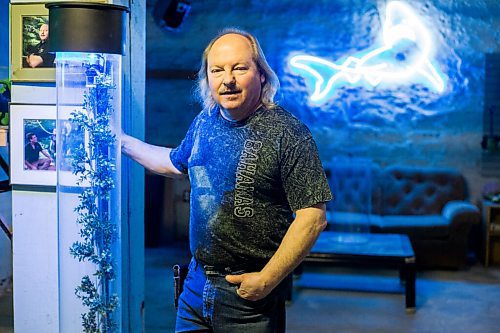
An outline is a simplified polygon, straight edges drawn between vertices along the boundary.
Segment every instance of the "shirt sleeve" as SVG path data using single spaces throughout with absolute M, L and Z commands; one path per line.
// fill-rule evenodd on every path
M 170 158 L 173 165 L 182 173 L 187 174 L 188 170 L 188 162 L 191 155 L 192 150 L 193 146 L 195 131 L 196 133 L 195 127 L 196 129 L 197 117 L 192 123 L 185 137 L 182 141 L 180 145 L 170 151 Z
M 332 196 L 318 152 L 316 144 L 311 136 L 288 149 L 285 153 L 281 166 L 281 175 L 284 189 L 290 206 L 293 211 L 313 206 L 319 203 L 330 201 Z
M 30 161 L 29 160 L 29 155 L 30 157 L 29 152 L 28 145 L 25 145 L 24 150 L 24 160 Z

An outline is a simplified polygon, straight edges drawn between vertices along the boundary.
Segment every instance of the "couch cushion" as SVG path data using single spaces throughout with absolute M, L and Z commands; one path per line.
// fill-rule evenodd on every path
M 378 177 L 379 167 L 368 160 L 355 158 L 337 158 L 332 162 L 325 165 L 325 170 L 329 184 L 333 194 L 334 199 L 327 204 L 327 209 L 331 211 L 336 211 L 362 213 L 371 213 L 378 214 L 380 210 L 380 196 L 378 186 L 374 183 Z
M 457 170 L 451 169 L 426 168 L 424 169 L 414 167 L 400 166 L 392 166 L 385 169 L 382 173 L 380 180 L 382 196 L 382 211 L 381 215 L 419 215 L 440 214 L 442 209 L 446 203 L 452 200 L 462 200 L 466 199 L 467 195 L 465 179 Z
M 394 215 L 390 216 L 381 216 L 379 219 L 373 220 L 372 227 L 373 232 L 393 233 L 406 234 L 412 238 L 426 239 L 433 238 L 445 238 L 449 237 L 449 220 L 446 219 L 441 215 L 412 216 L 406 215 Z

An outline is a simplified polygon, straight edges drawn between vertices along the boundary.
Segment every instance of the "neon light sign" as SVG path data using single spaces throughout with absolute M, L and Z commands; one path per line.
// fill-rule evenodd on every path
M 322 104 L 334 93 L 334 88 L 346 84 L 358 85 L 367 84 L 374 87 L 380 84 L 400 84 L 404 82 L 419 82 L 441 93 L 445 88 L 445 76 L 431 63 L 432 51 L 432 42 L 430 33 L 408 6 L 398 1 L 394 1 L 387 4 L 386 11 L 386 18 L 382 28 L 382 45 L 378 48 L 365 51 L 354 56 L 350 56 L 335 63 L 318 57 L 302 54 L 293 56 L 289 62 L 292 71 L 304 77 L 307 83 L 312 83 L 313 92 L 310 97 L 311 102 Z

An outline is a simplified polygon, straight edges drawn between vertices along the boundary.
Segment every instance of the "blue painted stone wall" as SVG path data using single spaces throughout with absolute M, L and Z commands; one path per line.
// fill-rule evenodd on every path
M 308 92 L 301 77 L 291 73 L 286 61 L 294 52 L 303 52 L 333 61 L 372 48 L 380 39 L 386 1 L 343 0 L 333 1 L 226 0 L 228 1 L 192 1 L 192 7 L 180 30 L 175 32 L 162 30 L 149 14 L 147 24 L 147 70 L 196 70 L 204 47 L 216 32 L 227 26 L 234 26 L 251 31 L 258 37 L 270 63 L 280 78 L 282 87 L 279 98 L 281 103 L 309 126 L 318 144 L 322 158 L 326 162 L 337 156 L 345 155 L 370 158 L 383 166 L 397 163 L 422 166 L 442 166 L 458 168 L 466 175 L 473 195 L 477 197 L 481 187 L 489 179 L 481 175 L 481 153 L 480 142 L 483 134 L 484 53 L 500 52 L 500 2 L 495 0 L 475 1 L 455 0 L 407 1 L 432 33 L 435 45 L 434 61 L 448 78 L 444 94 L 438 94 L 420 84 L 413 83 L 387 88 L 378 87 L 373 89 L 355 86 L 338 88 L 335 97 L 320 107 L 307 103 Z M 181 79 L 147 79 L 147 136 L 149 141 L 158 144 L 175 146 L 179 143 L 193 118 L 199 110 L 199 106 L 191 96 L 195 82 Z M 148 1 L 148 13 L 152 13 L 155 1 Z

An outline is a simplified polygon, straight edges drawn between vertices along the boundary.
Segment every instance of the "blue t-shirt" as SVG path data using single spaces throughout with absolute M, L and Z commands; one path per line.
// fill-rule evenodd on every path
M 276 251 L 293 219 L 293 211 L 331 200 L 332 196 L 318 154 L 316 145 L 307 127 L 291 114 L 280 107 L 268 108 L 262 107 L 246 119 L 239 122 L 231 122 L 223 118 L 218 109 L 202 111 L 194 120 L 181 144 L 171 151 L 170 157 L 175 167 L 183 173 L 188 173 L 191 184 L 190 207 L 190 249 L 195 258 L 205 264 L 218 266 L 249 265 L 264 265 Z

